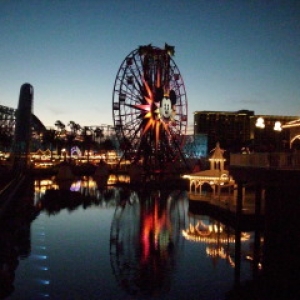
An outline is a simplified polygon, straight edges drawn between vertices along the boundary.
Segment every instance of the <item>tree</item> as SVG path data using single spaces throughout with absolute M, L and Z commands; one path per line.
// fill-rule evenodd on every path
M 76 138 L 80 132 L 81 128 L 81 126 L 77 123 L 73 121 L 70 121 L 68 125 L 70 128 L 70 132 L 68 132 L 66 137 L 67 141 L 68 151 L 70 154 L 71 156 L 71 149 L 74 144 L 74 142 L 76 139 Z
M 75 121 L 70 121 L 68 125 L 70 127 L 72 134 L 76 137 L 81 129 L 81 126 L 77 123 L 73 122 Z
M 43 142 L 42 142 L 45 147 L 45 148 L 49 148 L 51 153 L 51 158 L 52 160 L 52 155 L 53 147 L 55 143 L 56 131 L 54 129 L 50 128 L 45 131 L 43 135 Z
M 99 139 L 99 144 L 101 144 L 101 140 L 104 136 L 103 131 L 104 130 L 99 127 L 96 127 L 94 130 L 94 139 L 96 142 L 96 139 Z
M 108 138 L 104 140 L 103 145 L 103 149 L 107 151 L 111 150 L 115 150 L 116 149 L 114 144 L 112 140 Z
M 84 126 L 82 130 L 83 143 L 84 153 L 86 149 L 88 152 L 87 161 L 89 162 L 90 149 L 91 147 L 92 141 L 92 137 L 93 133 L 91 128 L 88 126 Z
M 55 140 L 57 148 L 59 148 L 60 151 L 62 147 L 65 143 L 65 124 L 59 120 L 55 122 L 55 126 L 57 127 L 56 135 L 55 136 Z
M 63 123 L 59 120 L 58 119 L 55 123 L 55 127 L 56 126 L 58 131 L 61 131 L 65 129 L 65 124 Z
M 13 136 L 8 134 L 9 133 L 4 132 L 0 132 L 0 149 L 3 149 L 4 152 L 9 151 L 10 147 L 11 148 L 13 141 Z

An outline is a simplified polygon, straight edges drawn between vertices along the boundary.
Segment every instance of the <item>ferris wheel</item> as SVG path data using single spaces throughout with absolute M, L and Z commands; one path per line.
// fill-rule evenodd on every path
M 142 160 L 144 164 L 155 168 L 162 167 L 167 163 L 175 160 L 182 155 L 182 149 L 187 128 L 187 98 L 184 83 L 179 70 L 172 57 L 174 54 L 174 47 L 165 44 L 164 49 L 158 48 L 151 45 L 141 46 L 137 49 L 131 52 L 123 61 L 118 71 L 115 81 L 113 92 L 113 114 L 114 124 L 121 148 L 130 160 Z

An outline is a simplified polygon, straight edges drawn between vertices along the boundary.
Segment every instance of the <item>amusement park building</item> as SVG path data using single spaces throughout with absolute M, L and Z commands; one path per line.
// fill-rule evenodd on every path
M 254 111 L 246 110 L 241 110 L 237 111 L 198 111 L 194 112 L 194 131 L 195 135 L 207 135 L 207 142 L 208 152 L 215 147 L 216 143 L 219 142 L 224 150 L 225 149 L 234 152 L 240 151 L 244 147 L 249 147 L 250 150 L 259 151 L 282 150 L 289 147 L 290 134 L 289 130 L 282 130 L 282 126 L 289 122 L 299 119 L 297 116 L 260 115 L 255 115 Z

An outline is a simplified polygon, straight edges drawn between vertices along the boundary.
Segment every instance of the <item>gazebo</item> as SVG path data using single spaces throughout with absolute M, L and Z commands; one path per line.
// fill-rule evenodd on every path
M 195 196 L 202 196 L 202 188 L 204 184 L 208 184 L 212 189 L 212 196 L 215 197 L 220 195 L 221 189 L 229 188 L 229 191 L 234 189 L 235 182 L 229 174 L 228 170 L 224 170 L 224 164 L 226 159 L 223 157 L 224 150 L 220 148 L 220 144 L 218 142 L 215 148 L 210 152 L 212 153 L 209 159 L 210 163 L 210 169 L 189 174 L 183 176 L 183 178 L 187 178 L 190 182 L 189 187 L 191 199 Z

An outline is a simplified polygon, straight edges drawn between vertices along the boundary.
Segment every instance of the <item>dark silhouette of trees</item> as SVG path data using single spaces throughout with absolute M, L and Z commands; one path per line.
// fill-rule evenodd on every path
M 98 140 L 100 141 L 98 142 L 100 146 L 103 136 L 104 138 L 103 129 L 99 128 L 101 127 L 96 127 L 94 130 L 94 141 L 96 142 Z
M 51 160 L 52 158 L 52 154 L 54 146 L 56 146 L 55 139 L 56 135 L 56 131 L 55 130 L 50 128 L 45 131 L 42 138 L 42 144 L 45 150 L 48 149 L 51 151 Z
M 91 149 L 93 134 L 92 129 L 88 126 L 84 126 L 82 131 L 83 143 L 83 152 L 87 151 L 87 161 L 89 162 L 90 151 Z

